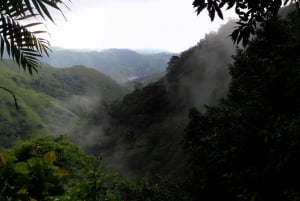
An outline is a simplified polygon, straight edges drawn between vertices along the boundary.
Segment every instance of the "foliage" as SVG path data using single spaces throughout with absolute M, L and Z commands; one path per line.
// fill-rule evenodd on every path
M 110 169 L 119 171 L 122 176 L 143 175 L 148 173 L 153 175 L 158 173 L 163 175 L 172 174 L 184 174 L 185 159 L 180 142 L 183 136 L 182 133 L 188 121 L 187 115 L 189 108 L 194 106 L 203 109 L 203 104 L 215 103 L 218 98 L 222 97 L 226 94 L 229 77 L 228 69 L 223 67 L 232 62 L 231 55 L 234 51 L 234 47 L 230 39 L 224 40 L 232 26 L 232 21 L 222 27 L 218 33 L 213 33 L 209 34 L 194 47 L 187 50 L 177 56 L 172 57 L 168 65 L 167 72 L 165 76 L 159 80 L 143 87 L 137 88 L 131 93 L 127 95 L 121 100 L 109 104 L 108 112 L 109 128 L 105 130 L 105 134 L 100 136 L 98 145 L 93 149 L 93 153 L 102 153 L 103 157 L 103 161 Z
M 248 42 L 250 35 L 253 35 L 258 24 L 263 23 L 270 17 L 276 16 L 281 6 L 296 2 L 299 7 L 299 0 L 285 0 L 284 2 L 281 0 L 265 0 L 261 1 L 245 0 L 194 0 L 193 4 L 196 9 L 198 15 L 205 9 L 207 9 L 209 16 L 212 21 L 214 20 L 216 13 L 219 18 L 223 19 L 223 13 L 222 9 L 227 6 L 226 10 L 234 8 L 236 14 L 238 15 L 239 19 L 238 25 L 231 35 L 230 35 L 234 42 L 239 43 L 242 39 L 244 47 Z
M 42 92 L 61 100 L 65 100 L 73 96 L 88 96 L 92 99 L 93 98 L 108 102 L 119 99 L 127 93 L 127 90 L 123 88 L 118 84 L 110 78 L 102 73 L 94 69 L 83 66 L 78 65 L 67 68 L 58 69 L 51 66 L 45 65 L 38 75 L 33 79 L 25 80 L 24 84 L 29 85 L 28 87 L 32 88 L 40 92 Z
M 48 55 L 50 49 L 50 45 L 48 41 L 39 37 L 39 35 L 47 32 L 42 30 L 34 30 L 42 24 L 42 20 L 36 20 L 40 17 L 45 20 L 49 19 L 54 22 L 52 15 L 48 9 L 52 8 L 62 13 L 60 5 L 65 3 L 60 0 L 27 0 L 17 1 L 9 0 L 7 1 L 2 1 L 0 5 L 0 55 L 2 59 L 4 54 L 4 50 L 6 50 L 7 54 L 26 70 L 31 74 L 36 71 L 39 66 L 38 58 L 44 53 Z
M 189 200 L 186 193 L 184 192 L 180 183 L 175 183 L 173 178 L 159 178 L 159 177 L 154 180 L 150 180 L 149 178 L 145 177 L 141 177 L 137 179 L 132 179 L 122 180 L 119 185 L 119 192 L 121 195 L 121 200 L 130 201 L 185 201 Z
M 114 173 L 107 174 L 102 168 L 96 168 L 92 171 L 90 171 L 89 176 L 84 180 L 79 183 L 79 185 L 72 189 L 68 195 L 68 198 L 73 201 L 81 200 L 92 201 L 160 201 L 187 201 L 188 199 L 187 194 L 183 190 L 179 184 L 174 182 L 173 179 L 167 178 L 156 178 L 156 181 L 150 179 L 146 177 L 140 177 L 136 179 L 125 179 L 121 177 Z
M 132 94 L 126 95 L 123 100 L 114 102 L 110 104 L 108 109 L 109 121 L 109 127 L 105 132 L 105 136 L 103 144 L 94 150 L 103 153 L 105 163 L 111 165 L 111 168 L 121 171 L 123 175 L 129 176 L 133 174 L 136 175 L 143 174 L 148 171 L 155 172 L 165 169 L 159 165 L 171 162 L 169 159 L 165 158 L 165 155 L 160 155 L 161 152 L 170 152 L 166 150 L 172 149 L 174 152 L 181 151 L 172 146 L 180 129 L 174 125 L 181 121 L 177 111 L 182 108 L 177 108 L 172 98 L 166 89 L 162 79 L 143 88 L 135 90 Z M 110 160 L 112 156 L 112 150 L 114 154 L 114 159 Z M 123 170 L 128 168 L 128 172 Z
M 107 173 L 100 163 L 100 159 L 82 152 L 78 147 L 70 143 L 64 135 L 57 138 L 46 136 L 41 136 L 24 141 L 19 141 L 11 148 L 0 153 L 0 200 L 17 201 L 25 200 L 34 201 L 79 201 L 83 200 L 88 201 L 142 201 L 146 200 L 157 201 L 163 201 L 188 200 L 187 196 L 182 190 L 180 185 L 174 182 L 172 178 L 162 178 L 158 177 L 154 180 L 147 179 L 146 177 L 135 179 L 125 179 L 119 176 L 115 173 Z
M 73 183 L 77 181 L 76 180 L 80 179 L 84 173 L 88 170 L 92 159 L 93 158 L 85 153 L 75 145 L 69 142 L 66 136 L 60 136 L 56 138 L 50 136 L 44 135 L 45 136 L 40 136 L 23 141 L 17 141 L 13 147 L 9 149 L 9 153 L 11 153 L 21 160 L 26 160 L 31 157 L 43 157 L 44 153 L 48 152 L 50 150 L 56 152 L 56 157 L 55 164 L 60 167 L 69 171 L 70 176 L 70 180 L 75 180 L 71 182 Z
M 298 55 L 300 44 L 300 28 L 299 12 L 294 12 L 286 21 L 274 18 L 267 22 L 263 30 L 258 30 L 256 39 L 253 40 L 245 50 L 239 51 L 230 70 L 232 77 L 228 97 L 214 107 L 207 107 L 207 111 L 203 115 L 194 109 L 190 111 L 190 121 L 185 133 L 185 149 L 189 156 L 189 163 L 191 170 L 188 188 L 195 200 L 257 200 L 261 201 L 270 200 L 298 200 L 300 190 L 297 184 L 300 177 L 298 160 L 300 152 L 299 123 L 299 117 L 300 97 L 298 93 L 300 86 L 300 61 Z
M 69 192 L 66 197 L 71 201 L 81 200 L 90 201 L 117 201 L 122 200 L 119 193 L 118 188 L 119 183 L 122 179 L 115 173 L 106 174 L 104 168 L 99 166 L 99 164 L 95 164 L 95 159 L 92 169 L 87 173 L 86 177 L 82 180 L 74 187 Z
M 123 96 L 127 91 L 109 78 L 95 70 L 80 66 L 64 69 L 56 69 L 47 65 L 43 65 L 38 75 L 33 78 L 30 75 L 21 73 L 22 70 L 11 60 L 3 60 L 0 65 L 0 86 L 5 86 L 15 93 L 18 101 L 19 109 L 15 108 L 12 97 L 7 93 L 1 90 L 0 108 L 1 112 L 0 117 L 0 138 L 1 142 L 0 149 L 10 146 L 18 138 L 23 139 L 43 133 L 57 135 L 64 133 L 71 133 L 71 130 L 78 129 L 78 121 L 85 122 L 92 110 L 94 113 L 94 107 L 102 101 L 110 102 Z
M 52 150 L 47 152 L 41 157 L 36 155 L 32 155 L 27 157 L 17 157 L 14 153 L 4 152 L 0 153 L 1 160 L 0 171 L 0 176 L 1 180 L 0 185 L 1 190 L 0 197 L 1 200 L 19 201 L 20 200 L 53 200 L 53 197 L 63 194 L 66 189 L 66 182 L 63 177 L 67 176 L 69 174 L 67 170 L 61 168 L 55 164 L 57 155 L 55 151 Z

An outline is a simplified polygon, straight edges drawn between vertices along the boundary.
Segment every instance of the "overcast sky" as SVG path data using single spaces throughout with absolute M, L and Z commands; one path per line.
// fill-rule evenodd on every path
M 56 25 L 48 24 L 48 29 L 51 35 L 50 40 L 52 46 L 57 46 L 65 48 L 88 49 L 122 48 L 137 49 L 159 49 L 177 52 L 183 51 L 197 44 L 198 41 L 211 31 L 216 31 L 220 25 L 226 23 L 218 19 L 211 23 L 206 12 L 197 16 L 192 5 L 192 0 L 188 1 L 184 0 L 73 0 L 69 5 L 70 9 L 64 11 L 67 21 L 61 16 L 56 17 Z M 230 17 L 230 14 L 225 14 L 225 18 Z

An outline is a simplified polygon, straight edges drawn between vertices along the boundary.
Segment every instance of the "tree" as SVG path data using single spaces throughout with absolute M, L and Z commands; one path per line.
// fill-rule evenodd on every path
M 288 20 L 280 20 L 273 18 L 267 22 L 263 29 L 257 31 L 255 39 L 243 50 L 239 51 L 233 64 L 230 68 L 231 80 L 228 96 L 216 106 L 208 108 L 203 115 L 195 110 L 190 110 L 190 122 L 186 129 L 185 138 L 185 149 L 189 155 L 189 163 L 191 170 L 189 190 L 195 200 L 231 200 L 235 201 L 250 200 L 264 201 L 269 200 L 300 200 L 300 190 L 298 183 L 300 176 L 298 159 L 300 152 L 300 108 L 300 96 L 297 92 L 300 88 L 300 62 L 298 55 L 300 44 L 300 24 L 299 11 L 289 16 Z
M 279 10 L 282 5 L 286 5 L 289 3 L 296 3 L 299 9 L 299 0 L 285 0 L 284 2 L 281 0 L 194 0 L 193 5 L 196 9 L 198 15 L 205 9 L 207 9 L 210 19 L 213 21 L 217 12 L 219 18 L 223 19 L 223 14 L 222 9 L 226 4 L 227 6 L 226 10 L 234 8 L 236 13 L 239 17 L 239 21 L 237 22 L 238 26 L 237 25 L 231 35 L 230 35 L 234 42 L 238 44 L 242 39 L 244 47 L 248 42 L 250 35 L 254 35 L 256 28 L 258 23 L 264 23 L 268 18 L 272 16 L 276 16 Z
M 0 2 L 0 55 L 2 60 L 5 49 L 7 54 L 21 66 L 31 74 L 39 68 L 39 62 L 38 58 L 45 54 L 47 55 L 50 50 L 50 46 L 49 41 L 39 37 L 40 34 L 47 33 L 45 30 L 34 30 L 37 28 L 47 19 L 55 22 L 49 9 L 54 9 L 62 13 L 60 5 L 67 5 L 61 0 L 8 0 Z

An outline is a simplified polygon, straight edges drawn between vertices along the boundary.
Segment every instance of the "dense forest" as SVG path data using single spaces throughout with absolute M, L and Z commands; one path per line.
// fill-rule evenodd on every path
M 229 33 L 234 23 L 230 22 L 221 28 L 218 33 L 211 33 L 197 45 L 185 51 L 179 56 L 173 56 L 169 62 L 166 75 L 158 81 L 137 89 L 124 97 L 122 101 L 116 101 L 110 105 L 108 110 L 110 126 L 106 129 L 105 138 L 98 138 L 102 143 L 95 147 L 93 152 L 99 151 L 104 157 L 104 161 L 108 163 L 110 169 L 115 169 L 126 175 L 139 175 L 149 171 L 151 174 L 162 173 L 175 172 L 181 168 L 170 168 L 182 163 L 184 159 L 181 147 L 182 134 L 188 121 L 188 111 L 190 107 L 196 107 L 202 110 L 204 109 L 204 104 L 216 103 L 218 98 L 223 97 L 226 93 L 227 89 L 227 85 L 230 79 L 228 69 L 224 67 L 232 62 L 231 56 L 235 50 L 231 40 L 224 40 Z M 212 60 L 216 62 L 209 62 Z
M 1 115 L 0 190 L 0 199 L 11 201 L 75 201 L 79 200 L 94 201 L 162 201 L 235 200 L 239 201 L 300 200 L 300 192 L 298 181 L 300 179 L 298 158 L 300 153 L 299 119 L 300 113 L 300 97 L 297 93 L 300 89 L 300 61 L 298 55 L 300 48 L 300 14 L 297 10 L 284 17 L 270 17 L 255 33 L 245 47 L 237 47 L 226 37 L 232 32 L 233 22 L 226 24 L 216 33 L 210 33 L 195 46 L 177 55 L 172 56 L 168 63 L 166 74 L 157 81 L 144 86 L 136 86 L 134 91 L 130 93 L 111 79 L 95 70 L 81 66 L 63 69 L 55 69 L 47 65 L 40 70 L 38 76 L 34 78 L 23 76 L 17 73 L 20 69 L 9 60 L 1 61 L 1 84 L 11 89 L 17 96 L 18 109 L 16 108 L 11 94 L 1 90 Z M 64 132 L 70 132 L 65 135 L 58 135 Z M 54 129 L 49 126 L 54 122 Z

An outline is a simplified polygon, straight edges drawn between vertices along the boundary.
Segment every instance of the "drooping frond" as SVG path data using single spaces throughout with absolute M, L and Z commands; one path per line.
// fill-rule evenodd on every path
M 196 9 L 196 13 L 199 15 L 202 11 L 207 10 L 211 21 L 215 20 L 216 13 L 219 18 L 223 19 L 223 10 L 234 9 L 239 19 L 235 28 L 234 26 L 234 30 L 230 36 L 233 39 L 234 43 L 239 44 L 240 41 L 242 41 L 244 46 L 248 43 L 250 36 L 255 34 L 256 29 L 258 24 L 262 25 L 268 19 L 273 16 L 276 16 L 281 6 L 285 6 L 291 3 L 295 3 L 299 9 L 300 0 L 239 0 L 194 0 L 193 5 Z
M 42 56 L 42 52 L 48 54 L 50 47 L 49 43 L 46 39 L 37 38 L 33 32 L 29 31 L 29 28 L 38 25 L 37 23 L 33 23 L 25 25 L 22 25 L 17 21 L 13 19 L 8 16 L 0 15 L 0 55 L 2 59 L 5 50 L 10 57 L 23 67 L 24 70 L 28 70 L 30 74 L 37 70 L 38 66 L 39 66 L 39 62 L 38 58 Z
M 49 19 L 54 22 L 53 18 L 48 8 L 53 8 L 61 13 L 60 4 L 66 5 L 60 0 L 7 0 L 0 2 L 0 55 L 2 60 L 5 51 L 8 55 L 8 56 L 17 62 L 21 66 L 31 74 L 39 68 L 39 58 L 44 54 L 48 55 L 50 48 L 50 43 L 45 39 L 37 37 L 40 33 L 47 33 L 45 30 L 31 31 L 42 24 L 41 20 Z M 29 23 L 33 19 L 36 23 Z M 42 18 L 38 18 L 39 15 Z

